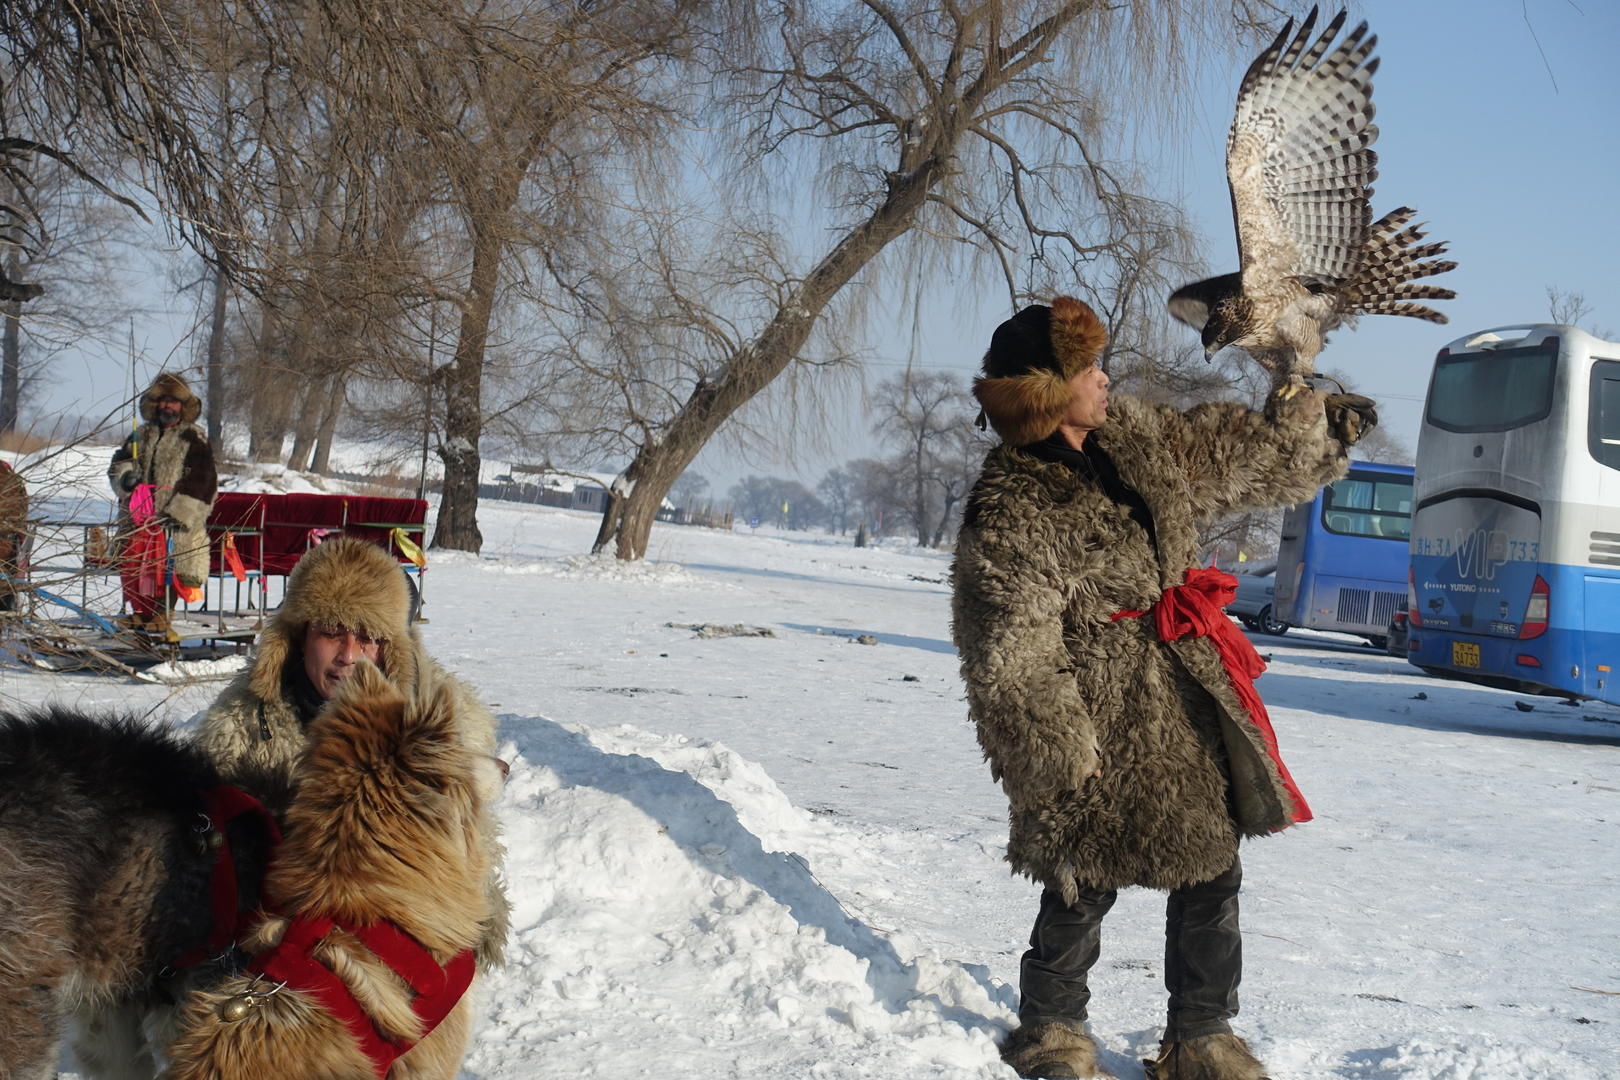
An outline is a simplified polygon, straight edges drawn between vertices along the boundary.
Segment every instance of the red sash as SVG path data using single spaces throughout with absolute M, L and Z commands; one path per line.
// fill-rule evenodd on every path
M 1152 614 L 1157 637 L 1167 642 L 1189 637 L 1209 637 L 1214 645 L 1235 693 L 1258 730 L 1267 753 L 1274 765 L 1292 805 L 1292 823 L 1311 821 L 1312 813 L 1281 758 L 1276 737 L 1264 704 L 1252 681 L 1265 671 L 1265 664 L 1253 646 L 1222 609 L 1235 598 L 1237 578 L 1213 568 L 1190 568 L 1183 584 L 1166 589 L 1149 611 L 1124 610 L 1113 614 L 1113 621 Z

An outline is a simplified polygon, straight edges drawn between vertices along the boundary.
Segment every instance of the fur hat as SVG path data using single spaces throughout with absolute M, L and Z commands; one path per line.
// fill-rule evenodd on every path
M 1096 363 L 1106 343 L 1108 333 L 1090 306 L 1077 299 L 1060 295 L 1049 308 L 1042 305 L 1027 306 L 997 328 L 983 362 L 984 374 L 974 380 L 973 391 L 991 425 L 1006 443 L 1017 447 L 1042 440 L 1056 430 L 1070 402 L 1069 380 Z
M 149 423 L 157 423 L 157 399 L 164 397 L 173 397 L 181 402 L 181 423 L 195 423 L 201 412 L 201 401 L 191 390 L 185 381 L 173 373 L 164 372 L 157 376 L 140 398 L 139 407 L 141 418 Z
M 365 633 L 383 642 L 378 665 L 399 687 L 414 687 L 416 680 L 416 646 L 410 626 L 410 589 L 396 560 L 379 545 L 354 537 L 337 537 L 312 548 L 297 562 L 288 579 L 283 604 L 260 635 L 249 687 L 261 700 L 272 701 L 281 696 L 281 682 L 286 664 L 300 657 L 306 628 L 312 623 L 332 624 Z

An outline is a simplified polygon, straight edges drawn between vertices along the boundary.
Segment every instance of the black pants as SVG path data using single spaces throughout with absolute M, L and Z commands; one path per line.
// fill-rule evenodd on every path
M 1173 890 L 1167 901 L 1165 983 L 1169 996 L 1165 1041 L 1178 1041 L 1231 1030 L 1228 1021 L 1237 1014 L 1242 964 L 1238 898 L 1242 873 L 1237 859 L 1227 871 L 1210 881 Z M 1088 973 L 1099 957 L 1101 922 L 1116 900 L 1116 891 L 1081 889 L 1075 905 L 1066 905 L 1057 891 L 1044 890 L 1039 913 L 1021 967 L 1020 1023 L 1062 1022 L 1077 1027 L 1086 1020 L 1089 998 Z

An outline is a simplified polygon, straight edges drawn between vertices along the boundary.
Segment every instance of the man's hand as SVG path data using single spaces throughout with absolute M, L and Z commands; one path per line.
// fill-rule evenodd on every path
M 1375 403 L 1369 398 L 1362 395 L 1350 393 L 1327 394 L 1323 402 L 1329 428 L 1345 446 L 1353 446 L 1378 424 L 1378 418 Z

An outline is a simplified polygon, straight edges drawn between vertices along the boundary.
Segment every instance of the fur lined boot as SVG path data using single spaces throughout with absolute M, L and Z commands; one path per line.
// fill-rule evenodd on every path
M 1158 1060 L 1143 1060 L 1148 1080 L 1270 1080 L 1264 1067 L 1255 1057 L 1241 1037 L 1228 1033 L 1218 1033 L 1176 1042 L 1162 1043 Z
M 1048 1080 L 1078 1080 L 1082 1078 L 1111 1078 L 1112 1074 L 1101 1068 L 1097 1060 L 1097 1045 L 1088 1033 L 1059 1023 L 1040 1023 L 1018 1027 L 1012 1032 L 1002 1046 L 1001 1055 L 1003 1062 L 1012 1067 L 1020 1077 Z

